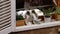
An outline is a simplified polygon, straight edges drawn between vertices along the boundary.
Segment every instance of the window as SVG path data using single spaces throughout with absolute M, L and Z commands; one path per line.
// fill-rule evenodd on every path
M 25 18 L 23 18 L 23 16 L 18 13 L 22 13 L 24 11 L 24 12 L 27 12 L 25 10 L 29 10 L 29 9 L 38 9 L 41 10 L 41 9 L 47 9 L 53 7 L 55 5 L 53 4 L 52 0 L 16 0 L 16 11 L 18 14 L 16 14 L 16 21 L 17 23 L 16 24 L 17 26 L 22 26 L 27 24 L 25 24 L 25 21 L 24 20 L 25 20 Z M 43 17 L 43 16 L 42 16 Z M 42 18 L 43 19 L 43 18 Z

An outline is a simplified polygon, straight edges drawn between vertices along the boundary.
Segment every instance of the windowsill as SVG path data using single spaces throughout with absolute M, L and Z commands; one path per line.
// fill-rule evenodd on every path
M 15 31 L 13 32 L 22 31 L 29 30 L 41 28 L 51 27 L 55 26 L 59 26 L 60 25 L 60 21 L 55 21 L 53 22 L 46 23 L 38 24 L 30 25 L 26 26 L 22 26 L 16 27 Z
M 17 28 L 19 26 L 24 26 L 24 20 L 17 20 L 16 23 Z

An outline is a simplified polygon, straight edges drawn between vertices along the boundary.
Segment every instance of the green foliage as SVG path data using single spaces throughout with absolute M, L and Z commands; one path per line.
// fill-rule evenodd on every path
M 23 18 L 20 14 L 20 16 L 16 15 L 16 20 L 23 20 Z
M 42 9 L 45 16 L 50 16 L 52 14 L 53 10 L 53 8 L 48 8 L 50 9 Z
M 56 9 L 55 13 L 59 15 L 60 15 L 60 7 L 56 7 Z

